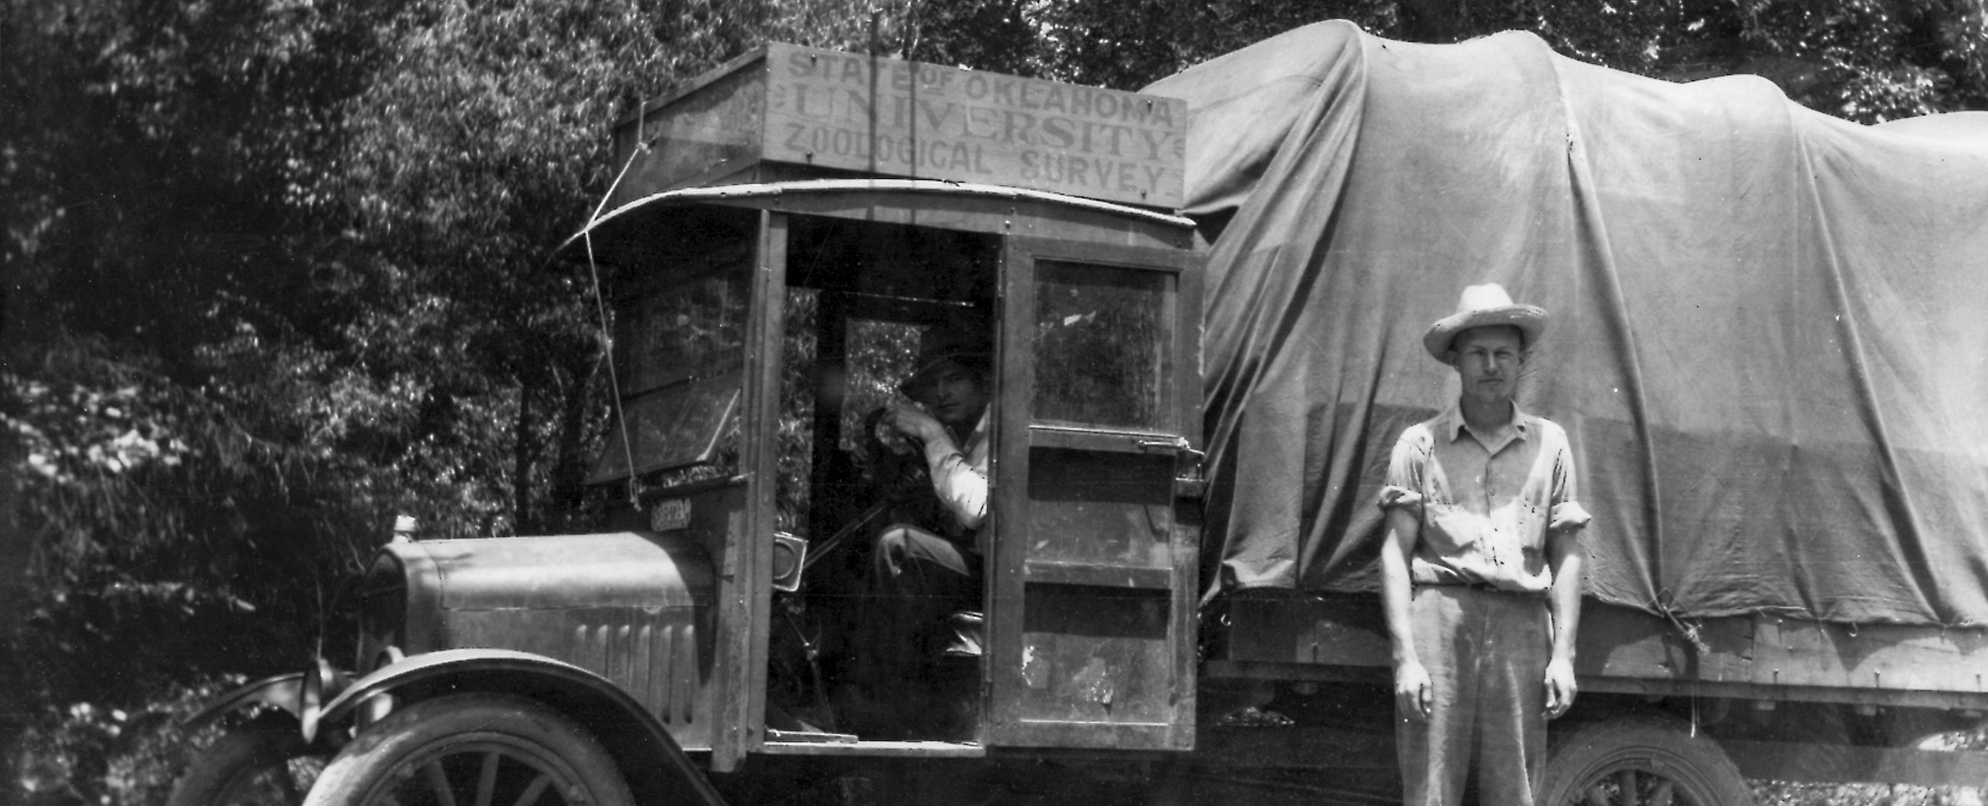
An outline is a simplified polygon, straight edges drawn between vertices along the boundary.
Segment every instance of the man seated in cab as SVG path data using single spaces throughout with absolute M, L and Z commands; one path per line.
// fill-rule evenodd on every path
M 1561 427 L 1523 411 L 1514 403 L 1521 369 L 1548 322 L 1543 308 L 1514 304 L 1503 288 L 1490 284 L 1467 288 L 1455 313 L 1433 324 L 1423 342 L 1431 356 L 1453 368 L 1461 382 L 1461 397 L 1438 417 L 1407 428 L 1394 447 L 1380 504 L 1386 514 L 1386 536 L 1381 548 L 1382 598 L 1394 655 L 1396 730 L 1405 804 L 1458 806 L 1474 760 L 1481 803 L 1533 804 L 1543 768 L 1546 722 L 1567 712 L 1576 694 L 1573 660 L 1585 555 L 1579 537 L 1591 518 L 1577 501 L 1572 451 Z
M 916 492 L 924 506 L 900 507 L 898 513 L 921 513 L 905 521 L 893 522 L 878 534 L 872 548 L 872 577 L 874 610 L 869 621 L 873 674 L 886 679 L 872 681 L 886 688 L 901 683 L 910 687 L 897 702 L 910 709 L 938 684 L 936 658 L 942 654 L 977 656 L 976 637 L 947 627 L 953 614 L 981 609 L 983 532 L 989 501 L 988 405 L 991 397 L 991 353 L 984 333 L 956 327 L 936 329 L 926 335 L 912 375 L 898 388 L 909 402 L 893 403 L 881 422 L 912 442 L 929 475 L 929 489 Z

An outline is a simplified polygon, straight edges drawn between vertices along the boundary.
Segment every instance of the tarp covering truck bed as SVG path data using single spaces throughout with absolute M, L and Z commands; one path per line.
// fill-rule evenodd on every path
M 1419 337 L 1469 283 L 1500 281 L 1521 301 L 1546 306 L 1554 319 L 1527 368 L 1519 405 L 1565 425 L 1578 453 L 1582 499 L 1596 517 L 1588 533 L 1590 594 L 1608 602 L 1696 618 L 1762 612 L 1850 623 L 1988 624 L 1988 117 L 1975 112 L 1862 127 L 1798 107 L 1762 78 L 1737 76 L 1676 85 L 1561 58 L 1530 34 L 1504 34 L 1455 45 L 1406 44 L 1369 36 L 1347 23 L 1321 23 L 1219 58 L 1145 88 L 1189 102 L 1188 213 L 1220 230 L 1210 258 L 1203 364 L 1213 469 L 1207 578 L 1211 590 L 1267 587 L 1319 591 L 1369 590 L 1381 516 L 1373 503 L 1396 435 L 1457 395 L 1453 372 L 1424 354 Z

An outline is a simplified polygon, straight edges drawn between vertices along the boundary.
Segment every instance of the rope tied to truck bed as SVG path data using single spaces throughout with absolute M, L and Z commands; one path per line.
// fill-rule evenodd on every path
M 1675 606 L 1672 594 L 1669 588 L 1662 588 L 1650 603 L 1650 607 L 1669 621 L 1693 649 L 1695 659 L 1702 659 L 1712 653 L 1709 644 L 1703 640 L 1699 625 L 1685 620 L 1681 614 L 1682 610 Z

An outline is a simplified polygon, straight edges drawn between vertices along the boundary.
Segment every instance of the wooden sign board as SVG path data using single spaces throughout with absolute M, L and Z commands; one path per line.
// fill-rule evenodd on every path
M 765 50 L 699 82 L 693 89 L 648 111 L 640 121 L 623 125 L 620 138 L 624 158 L 637 138 L 650 142 L 651 153 L 637 159 L 630 190 L 681 186 L 763 162 L 889 177 L 911 177 L 1020 187 L 1171 210 L 1183 203 L 1186 108 L 1182 100 L 782 44 L 769 44 Z

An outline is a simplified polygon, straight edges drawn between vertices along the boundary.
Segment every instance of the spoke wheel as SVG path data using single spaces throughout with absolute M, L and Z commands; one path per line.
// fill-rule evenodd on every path
M 168 806 L 298 806 L 309 786 L 308 773 L 322 764 L 322 760 L 306 755 L 306 748 L 294 725 L 273 723 L 252 723 L 230 730 L 199 756 L 174 788 Z
M 1707 736 L 1692 736 L 1688 726 L 1674 720 L 1647 716 L 1631 716 L 1574 725 L 1564 730 L 1552 731 L 1539 803 L 1555 806 L 1753 806 L 1750 788 L 1723 750 Z
M 620 772 L 600 745 L 580 726 L 534 702 L 520 698 L 478 694 L 461 694 L 418 703 L 398 711 L 365 731 L 339 753 L 311 791 L 305 806 L 632 806 L 632 799 Z

